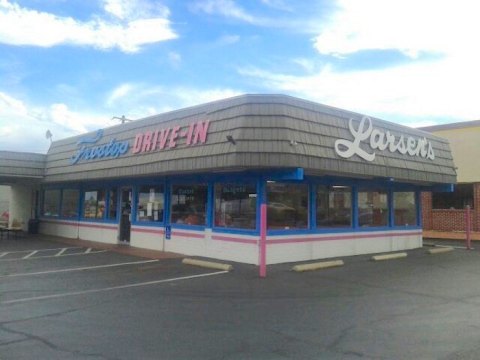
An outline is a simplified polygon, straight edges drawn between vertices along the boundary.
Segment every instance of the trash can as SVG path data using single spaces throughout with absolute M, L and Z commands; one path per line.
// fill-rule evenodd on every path
M 38 234 L 39 228 L 39 220 L 37 219 L 30 219 L 28 222 L 28 233 L 31 234 Z

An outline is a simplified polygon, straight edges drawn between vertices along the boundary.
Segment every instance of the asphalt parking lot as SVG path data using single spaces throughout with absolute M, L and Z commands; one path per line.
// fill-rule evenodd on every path
M 477 359 L 480 351 L 480 318 L 477 313 L 480 306 L 480 251 L 459 250 L 431 256 L 423 249 L 408 251 L 408 258 L 374 263 L 366 256 L 344 258 L 345 266 L 307 273 L 291 272 L 291 264 L 269 266 L 267 279 L 260 279 L 255 266 L 234 264 L 234 271 L 226 272 L 183 265 L 180 258 L 153 260 L 90 247 L 75 246 L 27 237 L 0 241 L 0 359 L 385 359 Z

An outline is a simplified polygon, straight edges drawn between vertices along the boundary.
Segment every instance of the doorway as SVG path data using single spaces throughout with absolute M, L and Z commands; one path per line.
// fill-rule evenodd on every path
M 119 241 L 123 243 L 130 244 L 131 220 L 131 216 L 132 194 L 132 188 L 121 188 L 121 207 L 120 220 L 119 237 Z

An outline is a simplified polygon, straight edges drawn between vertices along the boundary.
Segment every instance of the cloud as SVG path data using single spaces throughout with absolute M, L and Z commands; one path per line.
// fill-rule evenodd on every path
M 451 54 L 460 51 L 479 52 L 471 45 L 476 42 L 477 26 L 477 16 L 480 10 L 480 3 L 469 0 L 460 0 L 455 2 L 428 0 L 418 1 L 412 0 L 392 1 L 370 0 L 359 1 L 353 0 L 339 0 L 337 10 L 324 24 L 319 35 L 314 38 L 314 46 L 321 54 L 338 55 L 348 55 L 359 51 L 372 49 L 377 50 L 396 49 L 413 58 L 417 57 L 419 53 L 426 52 L 445 54 Z
M 109 107 L 113 106 L 116 102 L 118 100 L 124 97 L 128 94 L 130 93 L 133 88 L 134 87 L 130 84 L 126 83 L 120 85 L 111 91 L 110 95 L 107 98 L 106 105 Z
M 110 108 L 115 108 L 116 114 L 125 114 L 126 118 L 136 119 L 151 115 L 182 108 L 192 106 L 239 95 L 243 93 L 242 91 L 226 88 L 199 89 L 191 87 L 166 87 L 158 85 L 152 85 L 144 83 L 129 83 L 122 84 L 115 88 L 107 95 L 106 106 Z
M 451 61 L 421 62 L 384 69 L 361 71 L 338 71 L 331 65 L 324 66 L 314 74 L 298 75 L 276 73 L 256 68 L 247 68 L 239 69 L 240 74 L 251 78 L 255 84 L 262 83 L 266 88 L 342 108 L 368 114 L 411 125 L 419 120 L 425 121 L 432 118 L 450 120 L 478 119 L 480 112 L 476 98 L 476 87 L 480 80 L 480 73 L 471 71 L 476 64 L 466 64 L 452 59 Z M 459 96 L 460 88 L 463 95 Z
M 171 14 L 168 8 L 157 2 L 151 2 L 143 0 L 104 0 L 103 2 L 105 11 L 113 16 L 122 20 L 127 20 L 157 17 L 166 18 Z
M 315 68 L 316 70 L 316 65 L 314 61 L 312 59 L 304 58 L 295 58 L 291 61 L 297 65 L 298 65 L 306 71 L 310 73 L 314 72 Z
M 56 140 L 80 134 L 100 128 L 112 125 L 109 116 L 100 114 L 94 114 L 84 111 L 73 111 L 66 104 L 60 103 L 56 103 L 45 107 L 41 107 L 29 104 L 6 93 L 0 91 L 0 150 L 7 150 L 46 153 L 50 144 L 45 137 L 46 130 L 50 130 L 53 134 L 53 139 Z
M 105 1 L 104 10 L 112 16 L 111 20 L 97 16 L 88 21 L 80 21 L 70 17 L 64 17 L 25 8 L 8 0 L 0 0 L 0 43 L 12 45 L 27 45 L 43 47 L 50 47 L 64 44 L 90 46 L 104 50 L 117 48 L 124 52 L 130 53 L 139 51 L 143 45 L 174 39 L 178 36 L 172 29 L 168 17 L 169 13 L 167 8 L 160 6 L 152 7 L 146 3 L 140 2 L 138 7 L 134 6 L 135 2 L 124 0 L 113 0 Z
M 272 8 L 284 11 L 292 12 L 293 11 L 292 7 L 283 0 L 261 0 L 262 3 L 267 6 Z
M 234 0 L 200 0 L 191 5 L 190 9 L 197 12 L 202 12 L 211 15 L 221 16 L 228 19 L 234 20 L 252 25 L 264 27 L 273 27 L 277 28 L 286 27 L 292 27 L 292 21 L 278 18 L 272 18 L 253 14 L 237 4 Z
M 301 1 L 291 2 L 287 2 L 283 0 L 260 0 L 264 6 L 251 6 L 252 10 L 240 5 L 251 4 L 252 2 L 229 0 L 197 0 L 189 6 L 190 11 L 204 13 L 209 15 L 222 17 L 226 19 L 251 25 L 261 27 L 273 28 L 294 33 L 312 34 L 316 34 L 322 23 L 324 15 L 331 6 L 329 2 L 319 2 L 313 1 L 307 2 Z
M 257 22 L 257 19 L 235 3 L 233 0 L 207 0 L 203 1 L 198 1 L 193 7 L 193 8 L 211 15 L 221 15 L 225 17 L 240 20 L 249 23 L 253 24 Z
M 226 35 L 222 36 L 217 40 L 215 44 L 219 46 L 233 45 L 234 44 L 239 42 L 241 38 L 239 35 Z
M 321 30 L 313 40 L 313 46 L 320 55 L 315 58 L 291 58 L 292 62 L 304 67 L 304 73 L 275 71 L 254 67 L 245 67 L 238 70 L 240 74 L 250 78 L 255 85 L 262 84 L 266 91 L 279 91 L 330 105 L 365 113 L 410 125 L 431 122 L 433 118 L 438 122 L 445 122 L 478 119 L 480 114 L 476 92 L 477 85 L 480 81 L 478 66 L 480 59 L 480 48 L 474 45 L 478 41 L 475 18 L 480 11 L 479 2 L 461 0 L 455 3 L 426 0 L 421 2 L 410 0 L 393 1 L 367 0 L 359 2 L 354 0 L 339 0 L 337 9 L 322 24 Z M 366 69 L 351 69 L 337 66 L 359 53 L 376 49 L 375 55 L 380 57 L 383 51 L 400 52 L 406 55 L 406 62 Z
M 167 54 L 168 61 L 173 68 L 178 69 L 180 66 L 182 62 L 182 58 L 180 54 L 176 52 L 172 51 Z

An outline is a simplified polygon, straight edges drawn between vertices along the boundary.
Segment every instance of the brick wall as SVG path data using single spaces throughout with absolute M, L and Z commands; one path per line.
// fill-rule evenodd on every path
M 474 203 L 472 213 L 472 219 L 473 231 L 480 231 L 480 183 L 475 183 L 474 185 L 473 183 L 474 197 Z
M 422 213 L 423 229 L 426 230 L 449 231 L 465 231 L 465 210 L 459 209 L 432 209 L 432 194 L 429 192 L 422 192 L 421 197 Z M 480 183 L 473 184 L 474 196 L 473 209 L 471 210 L 472 228 L 473 231 L 480 231 Z
M 448 209 L 444 209 L 438 210 L 434 209 L 432 212 L 432 228 L 428 230 L 447 231 L 465 231 L 465 210 Z

